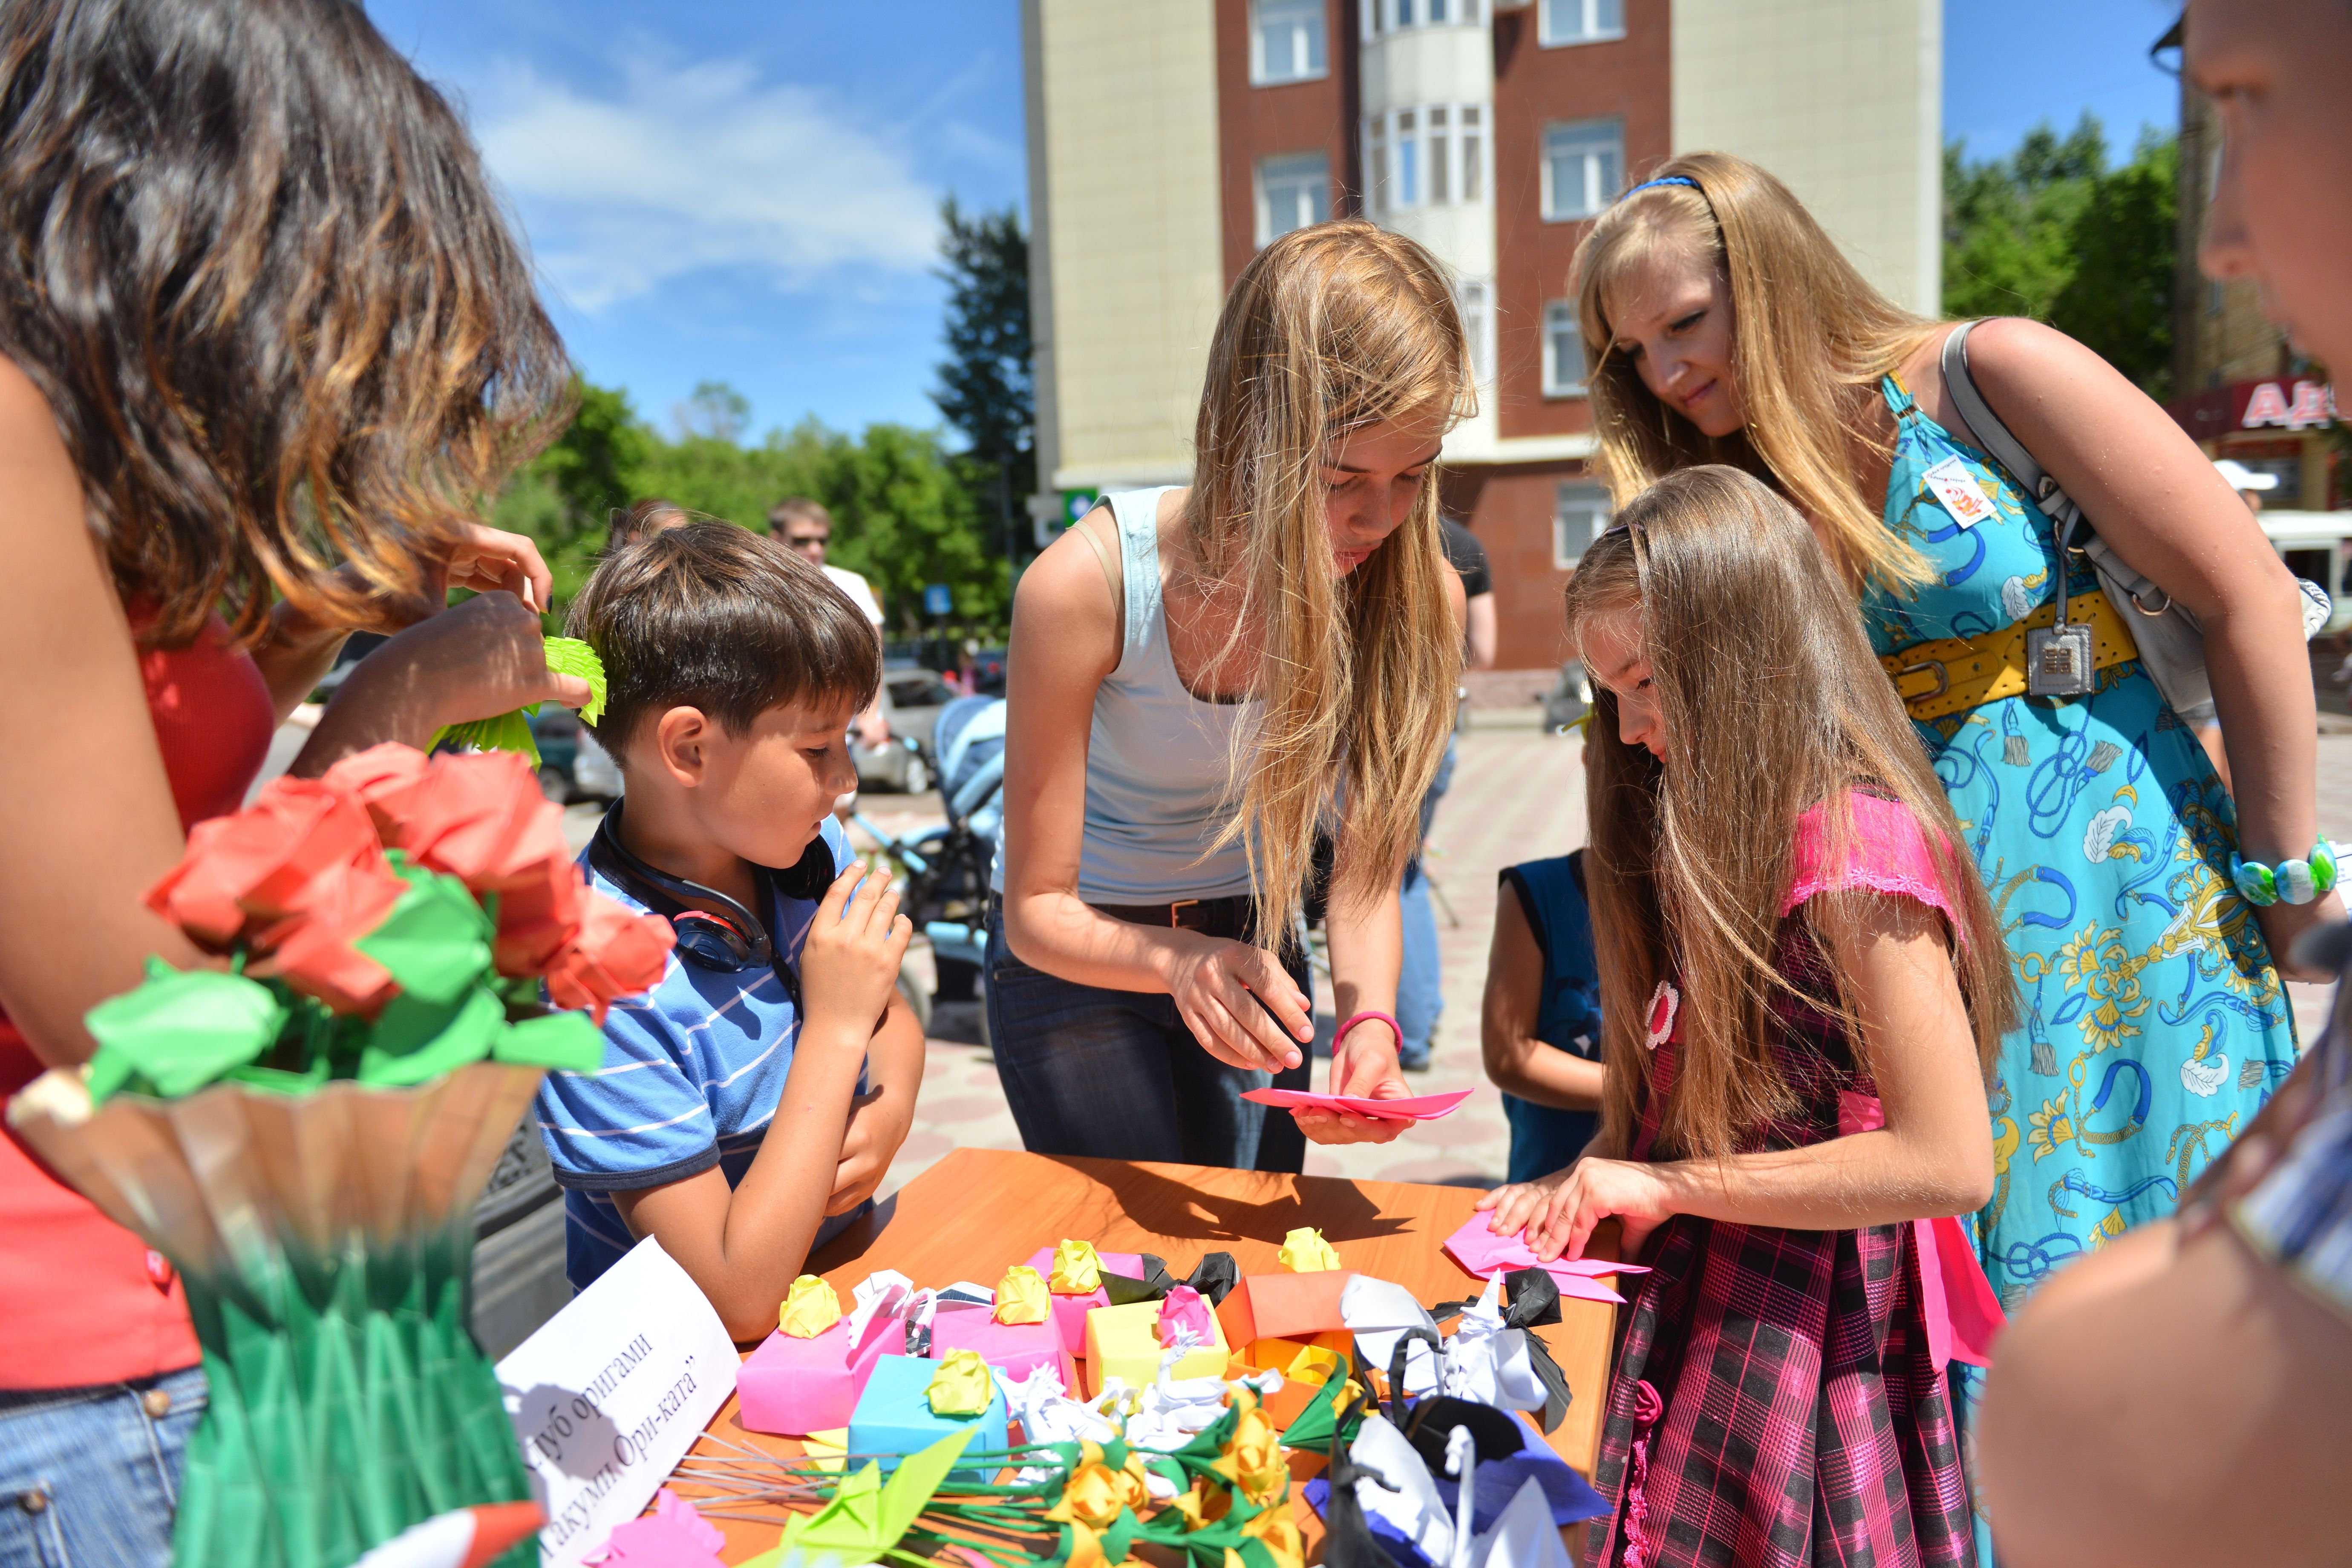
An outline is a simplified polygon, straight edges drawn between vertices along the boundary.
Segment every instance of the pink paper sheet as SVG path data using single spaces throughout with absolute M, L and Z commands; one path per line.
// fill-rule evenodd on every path
M 1450 1113 L 1473 1092 L 1467 1089 L 1412 1098 L 1385 1100 L 1273 1089 L 1247 1090 L 1241 1098 L 1259 1103 L 1285 1109 L 1312 1108 L 1339 1110 L 1377 1120 L 1405 1121 L 1432 1121 Z
M 1470 1273 L 1484 1279 L 1496 1273 L 1528 1268 L 1541 1268 L 1553 1278 L 1562 1298 L 1622 1304 L 1623 1297 L 1599 1282 L 1598 1276 L 1648 1273 L 1647 1268 L 1600 1259 L 1559 1259 L 1539 1263 L 1522 1235 L 1498 1236 L 1489 1230 L 1489 1215 L 1478 1212 L 1444 1241 L 1443 1249 Z

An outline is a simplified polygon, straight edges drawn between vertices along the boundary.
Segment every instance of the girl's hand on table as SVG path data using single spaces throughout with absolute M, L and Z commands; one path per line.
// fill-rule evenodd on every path
M 1491 1213 L 1490 1231 L 1506 1236 L 1524 1232 L 1528 1246 L 1540 1261 L 1580 1258 L 1599 1222 L 1613 1215 L 1622 1221 L 1621 1257 L 1629 1260 L 1638 1258 L 1650 1235 L 1675 1212 L 1659 1167 L 1651 1163 L 1587 1157 L 1537 1181 L 1497 1187 L 1479 1199 L 1474 1208 Z
M 1314 1035 L 1307 998 L 1273 954 L 1255 946 L 1223 938 L 1194 937 L 1176 957 L 1169 987 L 1184 1024 L 1214 1059 L 1239 1069 L 1278 1072 L 1297 1065 Z
M 1389 1025 L 1380 1018 L 1364 1018 L 1335 1043 L 1329 1093 L 1368 1100 L 1400 1100 L 1412 1097 L 1412 1089 L 1403 1081 L 1398 1063 L 1398 1040 Z M 1322 1144 L 1383 1143 L 1393 1142 L 1416 1122 L 1409 1119 L 1372 1118 L 1325 1108 L 1301 1108 L 1291 1111 L 1308 1141 Z

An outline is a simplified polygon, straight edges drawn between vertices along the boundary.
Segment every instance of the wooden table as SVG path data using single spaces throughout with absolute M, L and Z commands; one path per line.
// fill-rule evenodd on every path
M 1102 1249 L 1159 1254 L 1179 1278 L 1211 1250 L 1231 1252 L 1244 1275 L 1279 1272 L 1278 1249 L 1285 1233 L 1299 1226 L 1318 1227 L 1348 1268 L 1402 1285 L 1425 1305 L 1471 1295 L 1478 1283 L 1441 1252 L 1441 1243 L 1470 1216 L 1478 1193 L 1474 1189 L 1343 1180 L 963 1148 L 953 1151 L 811 1260 L 846 1302 L 856 1283 L 877 1269 L 897 1269 L 922 1287 L 940 1287 L 961 1279 L 991 1286 L 1012 1266 L 1066 1237 L 1089 1240 Z M 1548 1440 L 1569 1463 L 1589 1474 L 1596 1450 L 1614 1323 L 1614 1309 L 1604 1304 L 1563 1300 L 1561 1323 L 1538 1330 L 1566 1374 L 1573 1397 L 1568 1415 Z M 723 1560 L 732 1565 L 777 1545 L 781 1514 L 774 1522 L 714 1520 L 728 1536 Z M 729 1441 L 785 1457 L 800 1453 L 797 1442 L 744 1430 L 732 1396 L 705 1429 Z M 1614 1259 L 1616 1233 L 1610 1221 L 1590 1251 Z M 1301 1500 L 1302 1523 L 1313 1521 Z

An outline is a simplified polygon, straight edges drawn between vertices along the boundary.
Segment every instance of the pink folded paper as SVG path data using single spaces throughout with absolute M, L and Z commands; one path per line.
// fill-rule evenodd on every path
M 1466 1089 L 1398 1100 L 1377 1100 L 1273 1089 L 1245 1090 L 1241 1099 L 1284 1109 L 1311 1108 L 1345 1110 L 1378 1121 L 1433 1121 L 1449 1113 L 1474 1092 Z
M 613 1530 L 601 1560 L 608 1568 L 719 1568 L 725 1535 L 703 1519 L 690 1504 L 665 1487 L 656 1491 L 653 1513 L 623 1523 Z
M 871 1372 L 886 1352 L 903 1352 L 905 1319 L 877 1311 L 867 1324 L 866 1342 L 854 1346 L 850 1340 L 852 1318 L 846 1315 L 814 1339 L 799 1339 L 776 1331 L 742 1363 L 739 1373 L 740 1419 L 746 1428 L 765 1433 L 798 1436 L 847 1426 Z
M 1085 1358 L 1086 1314 L 1096 1307 L 1109 1305 L 1108 1289 L 1099 1288 L 1083 1295 L 1052 1295 L 1053 1321 L 1061 1332 L 1066 1346 L 1076 1358 Z M 1141 1255 L 1097 1251 L 1101 1272 L 1133 1279 L 1142 1277 Z M 1042 1247 L 1027 1261 L 1050 1281 L 1055 1247 Z
M 1074 1359 L 1053 1317 L 1034 1323 L 1007 1324 L 996 1322 L 991 1311 L 984 1306 L 949 1310 L 943 1307 L 935 1313 L 931 1326 L 931 1355 L 940 1361 L 956 1350 L 972 1350 L 992 1368 L 1014 1378 L 1026 1380 L 1039 1366 L 1054 1368 L 1066 1392 L 1078 1388 Z
M 1195 1289 L 1185 1285 L 1176 1285 L 1162 1300 L 1158 1323 L 1160 1342 L 1163 1348 L 1176 1345 L 1181 1331 L 1190 1330 L 1194 1346 L 1209 1345 L 1215 1342 L 1216 1334 L 1212 1325 L 1209 1305 Z
M 1552 1276 L 1562 1298 L 1622 1304 L 1623 1297 L 1598 1281 L 1598 1276 L 1648 1273 L 1647 1268 L 1600 1259 L 1558 1259 L 1540 1263 L 1522 1235 L 1498 1236 L 1488 1229 L 1489 1215 L 1476 1213 L 1444 1242 L 1444 1250 L 1470 1273 L 1482 1279 L 1521 1268 L 1540 1268 Z

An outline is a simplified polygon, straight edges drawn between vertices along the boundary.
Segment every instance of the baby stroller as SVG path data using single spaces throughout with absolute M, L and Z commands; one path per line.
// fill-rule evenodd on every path
M 1001 698 L 974 696 L 957 699 L 942 707 L 934 727 L 930 762 L 940 793 L 946 822 L 900 839 L 881 832 L 861 816 L 858 824 L 902 864 L 908 873 L 901 908 L 930 943 L 938 978 L 932 1002 L 976 1000 L 982 967 L 991 875 L 1002 816 L 1006 704 Z

